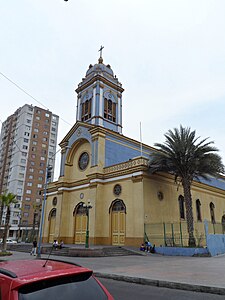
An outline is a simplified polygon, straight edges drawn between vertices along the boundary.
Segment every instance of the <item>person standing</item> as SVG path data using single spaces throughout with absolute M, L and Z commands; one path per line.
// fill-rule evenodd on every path
M 37 243 L 36 238 L 33 242 L 33 246 L 32 250 L 30 254 L 36 256 L 37 250 Z

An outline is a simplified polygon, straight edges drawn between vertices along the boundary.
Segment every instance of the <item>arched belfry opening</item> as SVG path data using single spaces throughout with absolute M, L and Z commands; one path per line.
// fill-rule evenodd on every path
M 117 199 L 112 202 L 110 207 L 109 209 L 111 224 L 111 235 L 112 245 L 122 246 L 125 244 L 126 228 L 126 207 L 122 199 Z

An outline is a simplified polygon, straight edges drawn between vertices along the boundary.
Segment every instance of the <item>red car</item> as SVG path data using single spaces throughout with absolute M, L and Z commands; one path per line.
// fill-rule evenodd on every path
M 35 260 L 16 260 L 0 262 L 0 299 L 5 300 L 67 300 L 77 300 L 75 299 L 90 300 L 106 300 L 108 299 L 113 300 L 113 298 L 103 285 L 94 277 L 91 270 L 77 265 L 65 262 L 53 260 L 33 259 Z

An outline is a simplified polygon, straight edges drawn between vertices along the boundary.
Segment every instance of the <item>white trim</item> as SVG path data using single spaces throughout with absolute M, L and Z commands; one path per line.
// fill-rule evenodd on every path
M 90 183 L 74 187 L 68 188 L 61 187 L 57 190 L 60 191 L 71 191 L 80 189 L 84 188 L 88 188 L 92 183 L 104 183 L 116 181 L 124 179 L 131 178 L 136 176 L 143 175 L 143 172 L 141 171 L 127 175 L 119 176 L 112 178 L 104 180 L 102 179 L 96 179 L 90 180 Z M 48 197 L 49 195 L 53 195 L 57 194 L 57 192 L 47 193 Z
M 92 117 L 94 117 L 96 112 L 95 113 L 96 107 L 96 88 L 93 89 L 92 106 L 91 117 Z M 95 124 L 95 119 L 93 118 L 92 120 L 92 124 Z

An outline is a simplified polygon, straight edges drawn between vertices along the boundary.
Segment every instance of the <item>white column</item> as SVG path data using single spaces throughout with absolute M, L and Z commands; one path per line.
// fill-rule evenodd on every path
M 96 88 L 93 89 L 92 105 L 91 117 L 95 117 L 96 111 L 95 113 L 96 109 Z M 92 124 L 95 124 L 95 118 L 92 119 Z
M 100 90 L 99 103 L 99 116 L 102 117 L 102 118 L 100 118 L 99 119 L 99 125 L 103 126 L 103 119 L 101 119 L 105 117 L 104 116 L 104 103 L 103 94 L 103 90 L 100 86 Z

